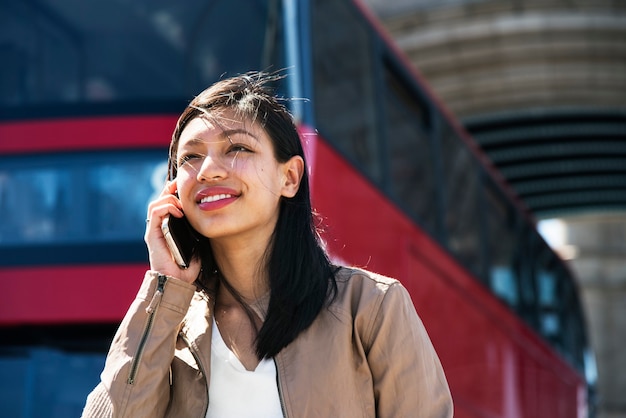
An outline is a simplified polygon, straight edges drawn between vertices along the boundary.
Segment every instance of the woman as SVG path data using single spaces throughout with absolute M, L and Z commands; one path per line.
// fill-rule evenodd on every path
M 220 81 L 197 96 L 179 117 L 170 148 L 170 178 L 161 196 L 150 204 L 145 238 L 151 263 L 140 290 L 114 338 L 99 384 L 89 396 L 82 416 L 147 417 L 448 417 L 452 415 L 451 397 L 441 365 L 406 290 L 397 281 L 364 271 L 332 266 L 315 231 L 304 153 L 292 117 L 266 86 L 278 78 L 258 72 Z M 188 268 L 182 270 L 171 257 L 160 225 L 169 216 L 180 218 L 184 215 L 198 235 L 197 251 Z

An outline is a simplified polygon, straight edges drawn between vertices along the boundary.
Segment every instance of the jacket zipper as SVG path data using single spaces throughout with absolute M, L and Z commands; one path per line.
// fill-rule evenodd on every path
M 144 330 L 138 346 L 136 354 L 131 365 L 129 376 L 127 382 L 130 386 L 134 384 L 140 360 L 152 328 L 157 309 L 162 298 L 165 284 L 167 280 L 167 276 L 158 273 L 157 280 L 157 287 L 154 295 L 150 303 L 146 309 L 148 316 Z
M 200 359 L 200 357 L 197 353 L 195 349 L 192 345 L 191 342 L 184 333 L 182 330 L 179 335 L 188 347 L 197 364 L 200 371 L 204 377 L 205 381 L 205 391 L 207 395 L 207 401 L 205 406 L 205 410 L 203 416 L 206 416 L 208 409 L 209 401 L 208 397 L 209 385 L 208 377 L 205 371 L 205 369 Z
M 276 381 L 280 404 L 282 413 L 284 418 L 288 418 L 281 388 L 280 379 L 280 374 L 278 364 L 275 358 L 273 358 L 276 370 Z

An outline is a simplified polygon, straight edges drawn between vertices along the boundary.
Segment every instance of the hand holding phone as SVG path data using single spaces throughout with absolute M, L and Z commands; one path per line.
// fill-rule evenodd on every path
M 199 239 L 196 232 L 185 217 L 179 218 L 170 215 L 165 217 L 162 223 L 161 228 L 168 247 L 174 260 L 180 268 L 185 269 L 189 268 L 191 261 L 197 253 Z

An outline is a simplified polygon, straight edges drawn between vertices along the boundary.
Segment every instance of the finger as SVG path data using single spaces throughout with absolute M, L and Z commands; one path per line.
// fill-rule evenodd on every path
M 149 219 L 151 213 L 154 208 L 167 204 L 173 205 L 181 211 L 182 211 L 182 205 L 179 198 L 173 194 L 167 193 L 165 188 L 159 197 L 152 201 L 148 204 L 147 213 L 147 219 Z
M 146 220 L 146 234 L 152 230 L 160 229 L 162 223 L 165 218 L 170 215 L 179 218 L 184 217 L 183 211 L 179 207 L 179 202 L 172 201 L 172 199 L 168 199 L 171 201 L 154 201 L 149 207 L 148 214 Z
M 170 195 L 175 195 L 177 191 L 177 183 L 175 178 L 174 180 L 168 181 L 163 189 L 161 193 L 161 196 Z
M 166 194 L 159 197 L 152 201 L 148 205 L 147 212 L 148 216 L 154 208 L 161 206 L 168 205 L 172 205 L 181 210 L 182 210 L 182 205 L 178 197 L 174 195 L 170 194 Z

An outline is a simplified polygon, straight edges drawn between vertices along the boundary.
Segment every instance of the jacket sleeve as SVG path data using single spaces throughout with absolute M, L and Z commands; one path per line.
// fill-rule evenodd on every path
M 407 290 L 398 282 L 390 285 L 382 300 L 379 311 L 374 318 L 367 357 L 374 383 L 374 393 L 376 398 L 377 418 L 398 417 L 448 418 L 453 416 L 452 399 L 442 366 L 422 322 L 416 312 Z
M 82 417 L 159 417 L 164 415 L 169 401 L 169 371 L 174 355 L 177 334 L 195 291 L 195 286 L 174 278 L 168 277 L 149 271 L 146 275 L 138 294 L 124 318 L 112 342 L 101 377 L 101 381 L 88 397 Z

